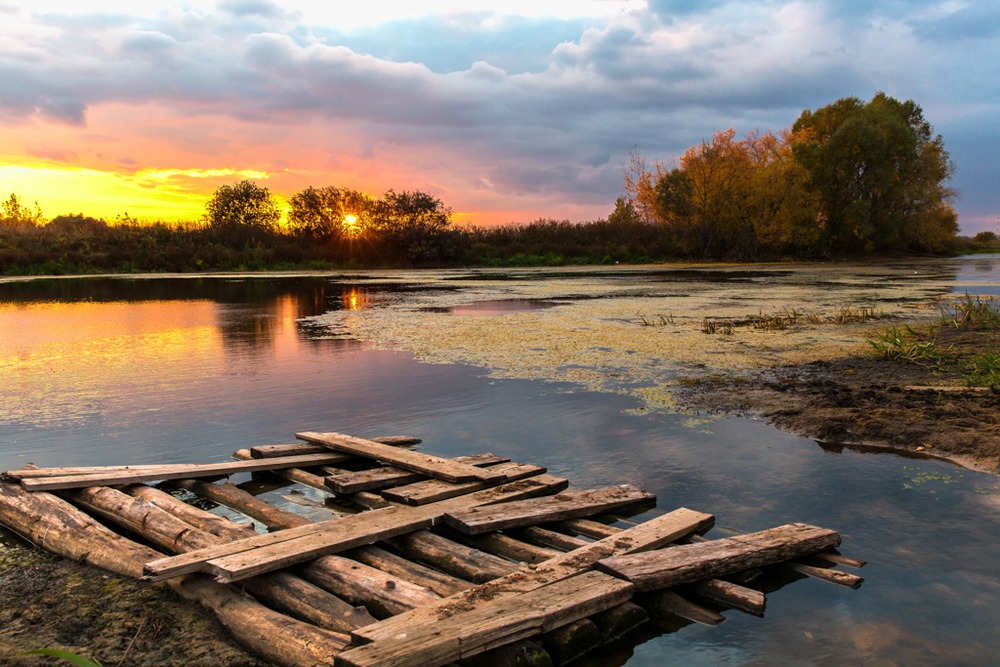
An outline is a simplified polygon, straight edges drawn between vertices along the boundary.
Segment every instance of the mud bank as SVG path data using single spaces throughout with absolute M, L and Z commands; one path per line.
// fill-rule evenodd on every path
M 679 405 L 690 410 L 714 414 L 727 413 L 762 417 L 778 428 L 816 440 L 826 447 L 879 447 L 914 455 L 946 459 L 971 468 L 1000 475 L 1000 393 L 983 387 L 966 387 L 962 361 L 972 355 L 1000 351 L 1000 331 L 988 330 L 941 329 L 933 333 L 936 344 L 953 356 L 933 363 L 881 360 L 871 354 L 746 372 L 730 372 L 690 378 L 675 392 Z

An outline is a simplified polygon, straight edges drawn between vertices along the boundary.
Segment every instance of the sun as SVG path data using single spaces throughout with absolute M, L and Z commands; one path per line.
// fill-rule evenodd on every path
M 356 215 L 351 214 L 347 214 L 343 216 L 342 227 L 345 234 L 351 238 L 360 234 L 360 227 L 358 224 L 358 219 Z

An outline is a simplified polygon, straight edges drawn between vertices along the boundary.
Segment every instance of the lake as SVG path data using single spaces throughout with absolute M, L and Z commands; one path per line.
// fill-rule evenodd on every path
M 842 531 L 845 554 L 867 560 L 864 586 L 855 591 L 804 578 L 771 594 L 765 619 L 730 611 L 720 627 L 650 628 L 579 664 L 592 665 L 828 665 L 883 664 L 979 665 L 992 663 L 1000 649 L 1000 628 L 993 620 L 1000 601 L 1000 491 L 996 478 L 939 461 L 879 453 L 827 449 L 752 419 L 685 414 L 671 405 L 669 384 L 705 367 L 761 363 L 743 339 L 710 338 L 697 330 L 702 318 L 791 307 L 826 312 L 848 304 L 876 306 L 913 319 L 932 317 L 936 301 L 954 293 L 1000 295 L 1000 256 L 864 266 L 644 267 L 500 271 L 407 271 L 283 275 L 151 276 L 0 280 L 0 470 L 37 465 L 94 465 L 225 461 L 239 447 L 292 441 L 296 430 L 332 430 L 364 436 L 410 434 L 424 438 L 423 450 L 446 457 L 487 451 L 546 466 L 578 488 L 630 482 L 658 495 L 657 514 L 682 506 L 716 514 L 715 538 L 798 520 Z M 857 337 L 832 330 L 786 340 L 802 354 L 835 354 L 857 343 Z M 268 499 L 300 512 L 311 511 L 277 492 Z M 789 351 L 764 352 L 782 362 Z

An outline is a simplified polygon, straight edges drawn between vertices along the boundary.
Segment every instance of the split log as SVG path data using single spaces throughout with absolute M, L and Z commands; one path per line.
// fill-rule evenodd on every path
M 376 546 L 367 546 L 350 551 L 345 555 L 360 562 L 423 587 L 443 597 L 449 596 L 472 587 L 473 583 L 466 580 L 403 558 Z
M 482 507 L 473 507 L 448 512 L 444 517 L 445 523 L 464 533 L 473 534 L 526 526 L 544 522 L 574 518 L 655 501 L 655 496 L 630 485 L 622 485 L 590 490 L 565 492 L 558 495 Z
M 441 528 L 434 528 L 445 537 L 472 546 L 480 550 L 513 560 L 525 563 L 540 563 L 558 554 L 559 551 L 542 547 L 510 537 L 500 533 L 489 533 L 472 536 L 463 534 L 445 527 Z
M 837 546 L 840 542 L 839 532 L 803 524 L 788 524 L 776 528 L 707 542 L 675 546 L 669 549 L 606 558 L 596 564 L 600 569 L 632 582 L 641 591 L 666 588 L 707 578 L 718 577 L 755 567 L 775 564 L 812 554 Z
M 783 565 L 796 572 L 804 575 L 831 583 L 848 587 L 854 589 L 859 588 L 864 582 L 863 578 L 853 574 L 837 570 L 817 567 L 794 562 L 790 562 Z
M 441 618 L 431 626 L 411 628 L 406 632 L 343 652 L 337 658 L 337 665 L 355 667 L 435 667 L 459 659 L 464 659 L 500 645 L 551 631 L 626 601 L 632 593 L 631 584 L 597 572 L 586 572 L 532 591 L 510 597 L 478 602 L 469 609 L 455 609 L 453 615 Z
M 717 579 L 709 579 L 699 582 L 689 587 L 688 591 L 698 597 L 703 598 L 720 605 L 736 609 L 760 617 L 764 616 L 766 608 L 766 597 L 763 592 L 723 580 Z
M 418 472 L 436 478 L 452 482 L 502 480 L 505 475 L 466 464 L 458 463 L 436 456 L 396 448 L 373 441 L 337 433 L 324 433 L 305 432 L 296 434 L 297 438 L 341 452 L 370 459 L 386 462 L 396 467 Z
M 418 627 L 432 626 L 437 622 L 439 615 L 457 607 L 462 607 L 485 597 L 491 599 L 506 598 L 562 580 L 587 570 L 598 560 L 612 555 L 632 553 L 655 548 L 674 541 L 691 532 L 707 529 L 715 521 L 711 515 L 681 508 L 623 532 L 593 543 L 574 552 L 564 553 L 536 566 L 521 568 L 512 574 L 450 597 L 432 605 L 417 609 L 352 632 L 352 636 L 358 641 L 372 641 L 406 632 Z
M 27 493 L 15 486 L 0 482 L 0 522 L 42 547 L 58 555 L 128 576 L 139 577 L 145 562 L 158 557 L 159 553 L 116 534 L 63 500 L 46 493 Z M 220 585 L 204 577 L 191 577 L 171 582 L 171 586 L 183 596 L 211 609 L 238 642 L 250 651 L 277 665 L 327 664 L 349 643 L 346 636 L 301 622 L 269 609 L 229 587 Z
M 362 471 L 344 471 L 336 473 L 327 478 L 327 485 L 338 493 L 349 494 L 364 491 L 374 491 L 386 488 L 400 486 L 426 480 L 426 476 L 419 473 L 390 466 L 386 466 Z M 478 466 L 484 466 L 492 464 L 507 463 L 509 459 L 488 453 L 477 455 L 457 457 L 448 460 Z
M 554 522 L 554 527 L 569 533 L 597 539 L 601 539 L 615 534 L 619 532 L 623 529 L 605 524 L 591 519 L 570 519 L 564 521 Z

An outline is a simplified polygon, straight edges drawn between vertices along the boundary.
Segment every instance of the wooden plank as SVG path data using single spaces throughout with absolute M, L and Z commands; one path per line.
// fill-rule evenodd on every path
M 324 433 L 305 432 L 296 434 L 297 438 L 338 451 L 385 462 L 397 467 L 421 473 L 431 477 L 453 482 L 463 482 L 473 480 L 495 480 L 504 478 L 503 474 L 466 464 L 454 462 L 444 458 L 398 448 L 372 441 L 337 433 Z
M 226 476 L 238 473 L 255 472 L 307 466 L 323 465 L 337 458 L 337 454 L 324 453 L 266 459 L 203 464 L 171 464 L 147 467 L 137 472 L 128 470 L 112 469 L 84 474 L 76 474 L 47 477 L 26 477 L 19 480 L 27 491 L 46 491 L 77 488 L 83 488 L 89 486 L 118 486 L 140 482 Z
M 205 549 L 147 563 L 145 570 L 147 580 L 156 581 L 200 570 L 213 572 L 219 581 L 226 583 L 312 559 L 320 555 L 334 553 L 430 526 L 446 512 L 462 507 L 529 497 L 564 487 L 566 480 L 546 475 L 541 475 L 464 496 L 419 507 L 393 506 L 288 529 L 270 534 L 248 538 L 210 549 Z
M 325 484 L 336 492 L 343 494 L 351 494 L 363 491 L 371 491 L 423 481 L 427 479 L 426 475 L 390 466 L 385 466 L 368 470 L 345 472 L 329 476 Z M 508 462 L 509 459 L 487 453 L 478 455 L 458 457 L 449 460 L 465 463 L 479 467 L 488 465 Z
M 568 553 L 563 553 L 535 566 L 522 568 L 512 574 L 450 597 L 438 603 L 405 613 L 353 631 L 352 635 L 356 641 L 374 641 L 410 630 L 419 626 L 436 624 L 440 614 L 456 606 L 466 605 L 483 598 L 507 597 L 541 587 L 587 570 L 597 561 L 612 555 L 634 553 L 663 546 L 693 532 L 705 530 L 713 524 L 714 516 L 684 508 L 676 510 Z
M 642 503 L 655 502 L 655 496 L 629 484 L 590 490 L 568 492 L 549 497 L 508 503 L 487 507 L 474 507 L 445 514 L 444 520 L 450 526 L 464 533 L 475 534 L 579 517 L 631 506 Z
M 496 481 L 476 481 L 461 483 L 452 483 L 437 479 L 430 479 L 385 490 L 381 494 L 388 499 L 410 505 L 421 505 L 463 495 L 486 488 L 497 483 Z M 505 481 L 513 481 L 545 473 L 547 468 L 535 465 L 512 463 L 505 463 L 489 467 L 490 471 L 503 472 Z
M 420 628 L 343 652 L 337 658 L 335 664 L 340 667 L 436 667 L 473 656 L 490 649 L 556 629 L 624 602 L 631 596 L 632 588 L 628 583 L 596 572 L 586 572 L 529 592 L 506 598 L 484 601 L 467 610 L 459 608 L 451 615 L 441 618 L 433 626 Z
M 754 533 L 700 543 L 681 545 L 666 549 L 638 554 L 623 555 L 604 559 L 596 564 L 600 569 L 635 583 L 638 590 L 654 590 L 721 576 L 755 567 L 775 564 L 812 554 L 837 546 L 840 542 L 839 532 L 799 523 L 794 523 Z
M 320 445 L 311 445 L 303 443 L 296 443 L 292 444 L 282 444 L 266 445 L 251 447 L 249 451 L 252 458 L 269 458 L 285 456 L 307 454 L 328 452 L 329 449 Z M 370 439 L 383 444 L 400 447 L 411 446 L 418 444 L 423 440 L 419 438 L 410 436 L 378 436 Z

